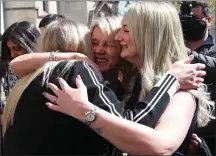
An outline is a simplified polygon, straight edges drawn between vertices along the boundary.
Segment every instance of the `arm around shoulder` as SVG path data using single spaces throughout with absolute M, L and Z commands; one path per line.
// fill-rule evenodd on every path
M 34 53 L 22 55 L 17 57 L 10 62 L 10 66 L 14 74 L 15 74 L 20 77 L 22 77 L 36 70 L 49 61 L 50 61 L 50 52 L 45 52 L 41 53 Z M 81 54 L 75 53 L 62 53 L 58 52 L 60 53 L 55 53 L 54 60 L 57 61 L 65 60 L 70 59 L 76 59 L 80 57 L 81 58 L 86 58 L 86 56 Z
M 194 113 L 195 109 L 195 105 L 194 100 L 191 94 L 186 92 L 180 91 L 174 95 L 169 104 L 167 108 L 158 122 L 155 129 L 136 123 L 123 119 L 119 118 L 104 111 L 100 110 L 97 112 L 98 116 L 96 121 L 92 125 L 94 128 L 101 129 L 101 135 L 112 143 L 117 147 L 123 151 L 131 154 L 142 155 L 150 154 L 157 155 L 169 155 L 176 151 L 183 141 L 186 135 L 191 123 Z M 181 100 L 184 99 L 184 102 Z
M 38 69 L 39 68 L 50 59 L 49 58 L 50 53 L 30 53 L 32 54 L 27 54 L 19 56 L 12 60 L 9 65 L 13 73 L 19 77 L 22 77 Z

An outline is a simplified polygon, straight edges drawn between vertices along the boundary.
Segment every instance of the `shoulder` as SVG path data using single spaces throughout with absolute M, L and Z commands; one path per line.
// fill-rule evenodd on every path
M 99 79 L 97 80 L 103 81 L 103 77 L 102 77 L 101 73 L 100 73 L 93 68 L 92 66 L 87 63 L 83 61 L 76 61 L 74 65 L 74 66 L 76 70 L 76 74 L 78 74 L 82 76 L 82 75 L 85 76 L 90 77 L 94 79 Z
M 173 124 L 177 124 L 176 127 L 181 126 L 179 125 L 185 126 L 185 124 L 187 124 L 189 128 L 189 126 L 194 115 L 196 107 L 196 104 L 193 95 L 187 91 L 179 90 L 181 91 L 176 92 L 170 100 L 170 101 L 165 111 L 159 120 L 158 124 L 156 125 L 160 125 L 161 123 L 165 123 L 167 124 L 173 122 Z
M 56 73 L 61 73 L 66 72 L 66 71 L 71 73 L 71 72 L 75 74 L 75 73 L 79 72 L 80 73 L 85 73 L 87 69 L 88 70 L 91 70 L 91 67 L 86 63 L 82 61 L 68 60 L 61 60 L 63 61 L 56 62 L 52 65 L 55 66 L 54 71 L 58 72 Z
M 208 54 L 207 55 L 212 57 L 216 57 L 216 45 L 213 45 L 209 50 Z
M 189 91 L 183 90 L 179 90 L 181 91 L 176 92 L 172 98 L 171 99 L 170 103 L 174 104 L 175 105 L 180 105 L 177 107 L 184 107 L 185 109 L 194 110 L 195 110 L 196 106 L 196 101 L 194 95 Z

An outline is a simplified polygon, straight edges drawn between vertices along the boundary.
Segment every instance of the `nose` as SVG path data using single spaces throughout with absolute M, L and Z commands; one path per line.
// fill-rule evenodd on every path
M 98 54 L 104 54 L 105 52 L 104 47 L 101 45 L 96 46 L 94 48 L 94 52 Z
M 17 53 L 11 50 L 10 52 L 11 56 L 12 59 L 16 58 L 18 56 Z
M 115 36 L 115 40 L 120 41 L 123 39 L 121 34 L 121 30 L 119 30 L 117 34 Z

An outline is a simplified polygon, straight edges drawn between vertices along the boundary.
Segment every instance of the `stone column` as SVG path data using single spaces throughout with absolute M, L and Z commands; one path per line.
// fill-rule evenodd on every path
M 88 20 L 88 13 L 93 7 L 95 2 L 87 1 L 58 1 L 57 4 L 58 12 L 59 14 L 63 14 L 68 18 L 72 20 L 86 24 L 87 24 Z
M 15 22 L 20 21 L 26 20 L 27 21 L 31 22 L 36 25 L 37 13 L 38 10 L 36 9 L 35 5 L 35 1 L 4 1 L 3 3 L 4 21 L 4 27 L 5 29 L 9 27 L 9 26 Z

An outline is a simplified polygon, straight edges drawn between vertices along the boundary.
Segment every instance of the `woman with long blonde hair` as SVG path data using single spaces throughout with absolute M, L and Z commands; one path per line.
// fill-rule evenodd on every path
M 180 20 L 176 9 L 169 2 L 159 1 L 144 1 L 142 2 L 136 2 L 130 6 L 122 21 L 122 28 L 116 36 L 122 46 L 121 57 L 134 64 L 140 73 L 136 80 L 131 100 L 128 104 L 130 109 L 125 114 L 131 116 L 131 121 L 112 115 L 100 109 L 90 102 L 89 102 L 85 86 L 82 82 L 80 76 L 76 81 L 78 89 L 71 88 L 63 79 L 59 79 L 60 84 L 63 89 L 59 89 L 56 85 L 52 84 L 47 85 L 55 92 L 56 96 L 52 96 L 46 93 L 45 97 L 52 101 L 54 98 L 57 105 L 48 102 L 47 106 L 52 109 L 69 115 L 83 122 L 90 121 L 88 114 L 92 114 L 89 126 L 93 129 L 100 130 L 99 134 L 105 138 L 118 148 L 124 152 L 136 155 L 171 155 L 182 145 L 183 141 L 187 144 L 187 139 L 184 141 L 185 137 L 191 137 L 191 132 L 198 122 L 198 126 L 206 126 L 210 120 L 214 118 L 212 114 L 214 107 L 214 102 L 210 101 L 209 95 L 206 91 L 206 88 L 202 83 L 198 89 L 181 90 L 174 94 L 166 108 L 156 101 L 163 98 L 162 94 L 167 91 L 167 87 L 169 93 L 173 89 L 170 85 L 173 81 L 168 77 L 163 81 L 159 81 L 174 62 L 178 61 L 187 57 L 187 50 L 184 43 Z M 152 93 L 154 85 L 159 86 L 163 83 L 163 87 L 153 99 L 149 98 L 149 93 Z M 137 102 L 147 98 L 149 101 L 145 107 L 143 102 Z M 164 110 L 163 114 L 159 114 L 156 110 L 159 106 L 161 110 Z M 153 120 L 149 120 L 148 116 L 158 116 Z M 185 152 L 180 149 L 179 152 Z
M 57 76 L 63 77 L 72 87 L 75 87 L 75 80 L 77 73 L 85 77 L 85 82 L 90 94 L 92 102 L 98 103 L 98 106 L 108 111 L 108 112 L 113 111 L 118 115 L 120 111 L 120 105 L 112 105 L 117 99 L 110 100 L 111 103 L 104 102 L 102 97 L 109 93 L 110 89 L 104 84 L 102 91 L 93 81 L 102 82 L 102 77 L 91 66 L 84 62 L 75 60 L 57 61 L 53 61 L 55 58 L 54 52 L 50 53 L 50 62 L 48 62 L 34 72 L 23 77 L 17 82 L 7 100 L 7 104 L 3 112 L 4 154 L 18 154 L 22 155 L 27 154 L 47 154 L 72 155 L 101 154 L 112 151 L 111 150 L 109 142 L 104 139 L 76 119 L 73 120 L 69 117 L 60 113 L 50 111 L 45 105 L 46 100 L 42 94 L 44 92 L 50 92 L 46 85 L 49 81 L 57 85 Z M 42 35 L 38 42 L 38 49 L 42 52 L 58 51 L 59 50 L 65 53 L 75 51 L 85 55 L 92 59 L 93 59 L 93 54 L 91 48 L 89 29 L 85 25 L 74 22 L 70 20 L 60 20 L 51 23 L 42 34 Z

